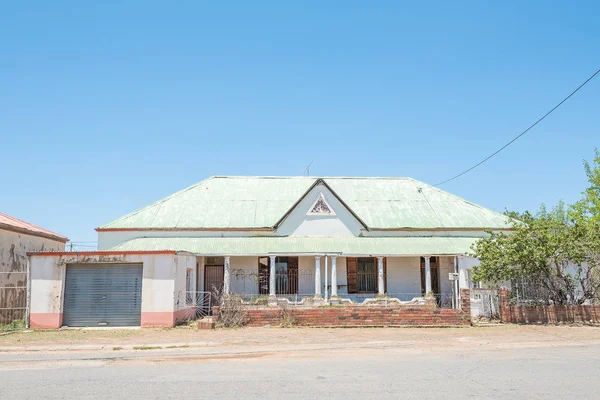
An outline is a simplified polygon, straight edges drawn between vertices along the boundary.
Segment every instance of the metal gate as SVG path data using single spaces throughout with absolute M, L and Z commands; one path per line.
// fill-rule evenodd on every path
M 0 332 L 16 330 L 25 328 L 26 322 L 27 292 L 27 281 L 28 279 L 27 272 L 0 272 Z
M 209 307 L 211 308 L 219 303 L 220 299 L 220 295 L 223 288 L 224 278 L 224 266 L 220 265 L 206 265 L 204 272 L 204 290 L 212 295 L 209 298 L 211 302 Z
M 93 264 L 68 264 L 66 270 L 63 324 L 67 326 L 81 327 L 90 326 L 139 326 L 141 322 L 142 276 L 142 264 Z
M 471 314 L 472 318 L 499 319 L 499 299 L 497 289 L 475 289 L 475 288 L 471 290 L 471 297 L 470 301 L 471 307 Z

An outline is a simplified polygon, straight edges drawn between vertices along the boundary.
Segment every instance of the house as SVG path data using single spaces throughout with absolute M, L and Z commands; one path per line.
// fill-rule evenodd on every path
M 215 301 L 215 292 L 241 296 L 249 307 L 266 310 L 262 315 L 282 304 L 311 309 L 325 305 L 375 307 L 379 304 L 417 307 L 434 303 L 451 319 L 457 316 L 464 298 L 459 289 L 468 289 L 466 270 L 477 262 L 465 255 L 476 240 L 486 235 L 486 230 L 511 230 L 507 216 L 472 203 L 439 189 L 410 178 L 339 177 L 248 177 L 214 176 L 98 228 L 98 252 L 39 252 L 31 255 L 31 327 L 43 328 L 107 325 L 171 326 L 185 318 L 199 292 Z M 421 320 L 428 322 L 439 317 L 439 310 Z M 411 310 L 411 323 L 420 322 Z M 394 324 L 402 318 L 395 314 Z
M 63 236 L 2 213 L 0 213 L 0 326 L 18 319 L 22 320 L 25 316 L 26 302 L 27 268 L 27 253 L 34 251 L 64 251 L 67 238 Z

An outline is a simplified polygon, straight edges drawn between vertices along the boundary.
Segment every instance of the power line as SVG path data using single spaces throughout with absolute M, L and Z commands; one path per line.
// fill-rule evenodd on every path
M 597 75 L 600 73 L 600 68 L 584 82 L 559 103 L 539 119 L 525 130 L 506 144 L 496 151 L 478 163 L 466 170 L 446 180 L 441 182 L 432 186 L 439 186 L 460 177 L 481 165 L 499 153 L 518 139 L 525 134 L 543 120 L 564 103 L 595 77 Z

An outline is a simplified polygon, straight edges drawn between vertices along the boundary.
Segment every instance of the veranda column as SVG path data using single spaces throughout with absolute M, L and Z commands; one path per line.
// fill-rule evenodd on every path
M 337 291 L 337 279 L 336 256 L 331 256 L 331 298 L 336 297 L 338 296 Z
M 426 256 L 424 257 L 425 265 L 425 296 L 429 295 L 432 291 L 431 271 L 430 262 L 430 256 Z
M 230 294 L 230 256 L 225 256 L 224 259 L 224 277 L 223 294 L 227 296 L 228 295 Z
M 383 261 L 383 257 L 377 257 L 378 263 L 378 294 L 381 295 L 385 295 L 385 291 L 384 272 Z
M 321 292 L 321 276 L 320 261 L 321 257 L 319 256 L 315 256 L 315 298 L 320 298 L 322 297 Z
M 276 260 L 276 256 L 270 256 L 270 260 L 269 289 L 269 296 L 274 297 L 276 296 L 275 285 L 276 287 L 276 278 L 275 274 L 276 268 L 275 269 Z

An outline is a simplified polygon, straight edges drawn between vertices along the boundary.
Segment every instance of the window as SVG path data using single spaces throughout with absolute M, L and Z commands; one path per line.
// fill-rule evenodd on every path
M 467 283 L 469 289 L 478 289 L 482 288 L 482 283 L 478 281 L 479 282 L 473 282 L 473 273 L 471 269 L 466 269 L 465 272 Z
M 194 291 L 193 282 L 193 269 L 189 268 L 186 271 L 186 290 L 187 292 L 191 292 Z
M 370 294 L 377 293 L 379 289 L 378 284 L 378 259 L 371 257 L 358 258 L 354 257 L 346 257 L 346 265 L 348 292 L 350 294 L 363 293 Z M 383 258 L 383 272 L 384 292 L 387 292 L 387 273 L 386 258 Z
M 360 293 L 377 293 L 377 269 L 374 258 L 357 258 L 357 291 Z
M 276 293 L 288 293 L 288 257 L 276 257 L 275 269 L 276 279 Z
M 297 294 L 298 286 L 298 257 L 278 257 L 275 258 L 275 290 L 276 294 Z M 258 282 L 259 288 L 259 294 L 269 294 L 270 290 L 270 257 L 259 257 L 259 277 Z
M 269 266 L 269 257 L 261 257 L 258 259 L 259 263 L 258 286 L 258 290 L 259 294 L 264 295 L 269 294 L 270 275 Z
M 224 257 L 206 257 L 205 261 L 205 265 L 224 265 Z
M 313 204 L 310 209 L 307 215 L 317 216 L 321 215 L 322 216 L 331 216 L 335 214 L 325 199 L 323 193 L 320 193 L 318 198 Z

